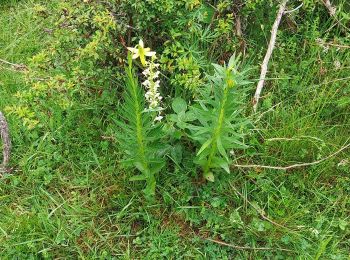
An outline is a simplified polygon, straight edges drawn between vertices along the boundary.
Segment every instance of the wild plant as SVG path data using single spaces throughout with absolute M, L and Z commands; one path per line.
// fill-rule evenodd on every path
M 242 113 L 242 105 L 244 100 L 245 90 L 241 87 L 251 82 L 245 80 L 248 69 L 244 69 L 239 72 L 239 57 L 232 56 L 229 61 L 228 65 L 221 66 L 217 64 L 213 64 L 215 71 L 214 75 L 208 77 L 209 83 L 200 92 L 200 98 L 187 110 L 186 102 L 180 98 L 175 99 L 173 103 L 173 108 L 176 114 L 170 115 L 170 120 L 174 121 L 179 128 L 188 131 L 188 137 L 199 146 L 194 160 L 196 164 L 200 165 L 202 169 L 204 177 L 210 181 L 214 181 L 213 169 L 217 168 L 221 168 L 229 173 L 231 160 L 230 155 L 237 149 L 247 148 L 243 141 L 244 134 L 249 122 Z
M 158 66 L 155 62 L 155 52 L 150 52 L 149 48 L 144 48 L 142 40 L 135 48 L 127 48 L 133 53 L 128 55 L 128 65 L 125 70 L 125 83 L 124 102 L 119 109 L 120 118 L 117 122 L 119 129 L 117 137 L 125 157 L 123 162 L 125 166 L 137 168 L 142 174 L 130 178 L 131 181 L 146 181 L 146 187 L 143 192 L 148 196 L 155 194 L 156 176 L 165 164 L 162 141 L 164 134 L 161 129 L 160 101 L 161 97 L 158 91 L 159 83 L 157 79 L 159 73 L 154 69 Z M 141 63 L 145 68 L 144 74 L 147 78 L 141 86 L 134 71 L 132 59 L 140 58 Z M 142 86 L 143 84 L 147 89 L 146 95 Z M 147 61 L 145 57 L 151 57 L 151 61 Z M 146 101 L 149 103 L 147 108 Z

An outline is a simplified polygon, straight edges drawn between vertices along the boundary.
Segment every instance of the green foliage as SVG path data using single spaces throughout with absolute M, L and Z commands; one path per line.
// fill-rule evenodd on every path
M 229 152 L 248 147 L 242 141 L 249 121 L 242 114 L 242 105 L 245 98 L 245 91 L 242 87 L 249 83 L 246 79 L 247 70 L 239 67 L 239 57 L 232 56 L 226 66 L 221 66 L 214 63 L 215 74 L 209 78 L 211 82 L 202 90 L 198 101 L 190 107 L 188 112 L 186 112 L 186 103 L 180 99 L 175 99 L 172 106 L 176 114 L 170 117 L 180 129 L 189 129 L 189 137 L 194 141 L 200 145 L 196 155 L 195 162 L 202 166 L 204 178 L 214 182 L 213 168 L 221 168 L 230 173 L 230 165 L 231 161 Z
M 165 163 L 163 156 L 164 145 L 162 143 L 163 134 L 159 123 L 154 123 L 154 112 L 146 111 L 144 99 L 144 92 L 139 84 L 132 67 L 131 54 L 128 60 L 129 65 L 126 69 L 125 92 L 123 96 L 124 102 L 118 110 L 118 114 L 122 117 L 122 121 L 117 121 L 119 128 L 117 132 L 117 139 L 126 158 L 125 159 L 124 164 L 136 167 L 142 174 L 130 178 L 131 181 L 146 181 L 147 185 L 144 191 L 147 197 L 155 194 L 156 179 L 155 176 L 164 167 Z
M 120 33 L 124 33 L 126 29 L 118 23 L 104 4 L 98 3 L 91 3 L 76 0 L 72 1 L 54 1 L 49 5 L 35 5 L 32 11 L 39 23 L 45 23 L 46 27 L 42 31 L 40 37 L 47 39 L 47 45 L 29 59 L 28 70 L 25 75 L 28 88 L 19 90 L 15 95 L 19 101 L 15 106 L 8 105 L 6 110 L 20 118 L 28 129 L 37 129 L 41 132 L 45 131 L 45 123 L 50 120 L 57 121 L 66 114 L 81 107 L 83 103 L 87 105 L 93 100 L 110 95 L 114 90 L 110 88 L 109 80 L 116 75 L 120 75 L 121 69 L 113 65 L 121 63 L 121 44 L 115 42 L 115 37 Z M 124 17 L 119 17 L 122 22 Z
M 0 5 L 0 59 L 25 66 L 12 66 L 0 60 L 0 110 L 4 112 L 9 122 L 13 145 L 11 172 L 4 173 L 0 179 L 0 255 L 2 259 L 141 259 L 167 258 L 222 259 L 347 259 L 349 255 L 349 217 L 350 199 L 349 174 L 350 156 L 348 148 L 321 163 L 282 171 L 257 167 L 251 168 L 236 168 L 230 163 L 282 166 L 319 160 L 335 152 L 347 142 L 350 134 L 349 77 L 350 55 L 349 46 L 349 0 L 331 1 L 337 8 L 336 16 L 330 17 L 321 0 L 305 0 L 302 8 L 283 16 L 263 92 L 261 107 L 256 115 L 249 115 L 253 90 L 243 85 L 247 77 L 243 66 L 236 65 L 235 71 L 224 63 L 235 52 L 243 52 L 242 62 L 251 64 L 250 78 L 257 79 L 278 4 L 274 1 L 251 0 L 247 1 L 218 1 L 128 0 L 115 1 L 71 0 L 40 1 L 34 0 L 8 0 Z M 134 46 L 141 37 L 161 58 L 160 90 L 163 122 L 152 122 L 159 112 L 145 111 L 147 99 L 139 80 L 146 78 L 138 71 L 142 64 L 137 61 L 125 69 L 127 47 Z M 197 175 L 206 168 L 215 175 L 215 182 L 208 182 Z M 236 14 L 241 16 L 243 36 L 235 37 Z M 146 201 L 140 190 L 146 185 L 146 193 L 153 194 L 155 183 L 157 193 Z M 301 3 L 297 0 L 287 2 L 290 11 Z M 230 77 L 241 83 L 230 88 Z M 242 250 L 231 246 L 249 247 L 253 250 Z M 141 177 L 143 182 L 129 181 Z M 225 174 L 227 164 L 231 174 Z

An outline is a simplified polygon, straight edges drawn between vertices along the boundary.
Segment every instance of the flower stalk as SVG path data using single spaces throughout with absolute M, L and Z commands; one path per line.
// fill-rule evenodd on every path
M 145 76 L 145 80 L 141 83 L 146 89 L 145 98 L 148 103 L 148 111 L 157 111 L 158 115 L 154 119 L 154 121 L 161 121 L 163 117 L 161 114 L 161 103 L 162 97 L 159 92 L 160 84 L 159 76 L 161 71 L 158 71 L 159 65 L 156 61 L 156 52 L 151 51 L 150 48 L 145 48 L 142 40 L 140 38 L 139 44 L 133 48 L 128 46 L 128 50 L 132 53 L 132 59 L 140 58 L 141 63 L 145 70 L 141 73 Z M 147 60 L 146 57 L 150 57 L 150 60 Z

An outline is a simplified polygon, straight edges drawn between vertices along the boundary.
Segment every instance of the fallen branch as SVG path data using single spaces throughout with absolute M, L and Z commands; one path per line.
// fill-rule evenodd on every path
M 280 22 L 286 7 L 286 4 L 288 0 L 283 0 L 280 5 L 279 8 L 276 18 L 271 31 L 271 36 L 267 51 L 262 64 L 261 66 L 261 70 L 260 79 L 257 86 L 253 101 L 253 107 L 255 113 L 257 110 L 259 99 L 263 88 L 266 75 L 269 61 L 271 57 L 273 50 L 274 49 L 276 40 L 277 32 Z
M 1 59 L 0 58 L 0 63 L 1 63 L 11 66 L 14 70 L 19 71 L 24 71 L 28 69 L 26 65 L 22 64 L 18 64 L 12 63 L 8 61 Z
M 301 3 L 300 5 L 295 8 L 294 9 L 285 11 L 284 14 L 288 14 L 296 11 L 302 7 L 304 3 Z
M 317 45 L 324 48 L 325 47 L 336 47 L 342 49 L 340 48 L 344 48 L 346 49 L 350 48 L 350 45 L 346 45 L 338 44 L 331 42 L 326 42 L 322 39 L 318 38 L 316 41 L 316 45 Z
M 336 8 L 331 4 L 330 0 L 322 0 L 322 2 L 327 9 L 330 15 L 331 16 L 335 16 L 336 12 Z
M 284 170 L 288 170 L 290 169 L 302 167 L 315 165 L 323 162 L 338 154 L 344 150 L 350 147 L 350 143 L 344 146 L 340 149 L 326 157 L 316 161 L 308 163 L 303 163 L 295 164 L 287 166 L 276 166 L 258 165 L 254 164 L 250 165 L 242 165 L 236 164 L 232 165 L 235 167 L 242 168 L 263 168 L 267 169 Z
M 295 252 L 293 251 L 288 249 L 280 248 L 261 247 L 256 247 L 240 246 L 229 244 L 225 242 L 218 240 L 215 239 L 205 238 L 205 240 L 215 243 L 220 245 L 229 247 L 240 250 L 267 250 L 280 251 Z
M 282 103 L 282 101 L 278 103 L 273 106 L 259 115 L 259 117 L 255 120 L 255 124 L 256 123 L 261 120 L 262 117 L 266 114 L 272 111 L 273 111 L 273 109 Z
M 8 125 L 6 120 L 2 112 L 0 110 L 0 136 L 2 141 L 3 147 L 3 160 L 1 165 L 0 166 L 0 174 L 7 171 L 7 167 L 10 160 L 11 150 L 11 142 L 10 138 Z
M 274 225 L 287 230 L 292 231 L 287 227 L 283 226 L 283 225 L 276 222 L 267 217 L 263 211 L 257 207 L 246 198 L 230 183 L 231 188 L 235 191 L 237 195 L 238 195 L 247 203 L 251 206 L 258 212 L 262 219 L 263 219 L 269 222 Z
M 325 143 L 324 140 L 321 139 L 313 136 L 306 136 L 302 135 L 302 136 L 290 138 L 280 137 L 271 138 L 265 139 L 266 142 L 277 141 L 298 141 L 310 139 L 315 140 L 320 142 Z

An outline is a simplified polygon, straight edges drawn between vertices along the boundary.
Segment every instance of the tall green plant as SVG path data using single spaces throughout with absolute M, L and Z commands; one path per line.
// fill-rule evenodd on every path
M 226 172 L 230 173 L 230 153 L 235 149 L 241 149 L 247 146 L 242 142 L 244 135 L 244 129 L 250 122 L 242 115 L 241 110 L 244 99 L 244 90 L 242 86 L 250 83 L 245 80 L 247 70 L 238 71 L 239 63 L 239 59 L 232 55 L 227 66 L 221 66 L 217 64 L 213 64 L 215 70 L 215 74 L 209 77 L 210 82 L 200 93 L 200 100 L 198 100 L 190 107 L 188 112 L 186 112 L 187 107 L 185 101 L 176 98 L 173 103 L 173 108 L 177 115 L 172 115 L 170 119 L 176 122 L 177 126 L 188 131 L 188 135 L 194 142 L 198 144 L 198 150 L 196 154 L 195 163 L 199 164 L 202 168 L 204 177 L 210 181 L 214 181 L 214 176 L 212 170 L 216 168 L 223 168 Z
M 156 181 L 155 175 L 161 170 L 165 163 L 164 162 L 162 151 L 164 150 L 161 144 L 163 133 L 160 127 L 160 123 L 154 121 L 155 111 L 146 110 L 146 107 L 144 97 L 144 90 L 140 85 L 133 69 L 131 56 L 129 53 L 128 60 L 128 66 L 126 70 L 124 101 L 119 110 L 120 118 L 117 122 L 119 129 L 117 136 L 123 152 L 125 156 L 124 165 L 131 167 L 136 167 L 142 174 L 130 178 L 131 181 L 146 181 L 146 187 L 144 191 L 147 196 L 154 195 L 155 191 Z

